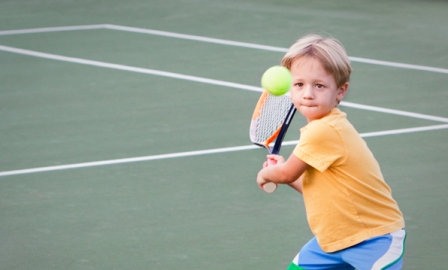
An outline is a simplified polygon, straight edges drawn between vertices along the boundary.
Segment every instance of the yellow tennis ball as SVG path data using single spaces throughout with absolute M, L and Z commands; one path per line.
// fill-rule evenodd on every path
M 282 66 L 273 66 L 265 71 L 261 79 L 261 84 L 263 88 L 273 95 L 278 96 L 284 95 L 288 92 L 291 87 L 292 83 L 292 77 L 290 71 L 286 68 Z

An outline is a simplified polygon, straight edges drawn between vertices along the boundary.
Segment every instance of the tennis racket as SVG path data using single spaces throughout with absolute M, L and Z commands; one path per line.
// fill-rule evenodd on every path
M 250 138 L 253 143 L 268 150 L 269 154 L 279 154 L 282 142 L 291 122 L 296 110 L 289 96 L 290 95 L 275 96 L 264 90 L 256 105 L 252 118 L 250 126 Z M 269 193 L 274 192 L 277 187 L 277 183 L 269 182 L 263 185 L 263 190 Z M 267 162 L 268 166 L 276 164 L 276 160 L 268 160 Z M 275 143 L 271 149 L 271 145 L 275 140 Z

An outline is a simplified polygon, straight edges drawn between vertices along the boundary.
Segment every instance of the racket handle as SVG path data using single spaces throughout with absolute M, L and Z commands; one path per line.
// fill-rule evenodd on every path
M 277 189 L 278 185 L 276 183 L 272 182 L 268 182 L 262 186 L 263 190 L 268 193 L 272 193 Z M 277 161 L 274 159 L 268 159 L 267 162 L 267 166 L 273 165 L 277 164 Z
M 262 186 L 263 190 L 268 193 L 273 193 L 277 188 L 277 184 L 273 182 L 268 182 Z

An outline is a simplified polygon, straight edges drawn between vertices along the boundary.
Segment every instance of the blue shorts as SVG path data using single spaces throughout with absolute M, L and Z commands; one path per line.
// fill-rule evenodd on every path
M 315 237 L 308 242 L 301 250 L 294 259 L 287 270 L 320 270 L 329 269 L 346 270 L 350 269 L 365 270 L 370 269 L 374 270 L 381 269 L 393 270 L 402 269 L 406 232 L 402 229 L 389 234 L 369 239 L 346 249 L 331 253 L 324 252 L 319 246 Z

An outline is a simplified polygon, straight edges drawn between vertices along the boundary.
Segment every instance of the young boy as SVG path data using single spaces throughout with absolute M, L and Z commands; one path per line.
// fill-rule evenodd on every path
M 300 269 L 310 270 L 315 269 L 401 269 L 405 237 L 404 220 L 396 202 L 392 197 L 390 188 L 384 181 L 379 165 L 365 142 L 346 118 L 346 114 L 339 110 L 338 105 L 348 90 L 351 71 L 350 62 L 344 48 L 337 40 L 314 35 L 307 35 L 293 44 L 282 60 L 282 65 L 290 70 L 293 78 L 293 84 L 290 90 L 292 102 L 300 113 L 307 119 L 308 124 L 301 129 L 300 141 L 287 160 L 278 155 L 268 155 L 268 159 L 274 159 L 278 164 L 268 166 L 264 164 L 257 177 L 257 183 L 261 187 L 268 182 L 288 184 L 303 195 L 309 225 L 315 237 L 304 245 L 287 270 Z

